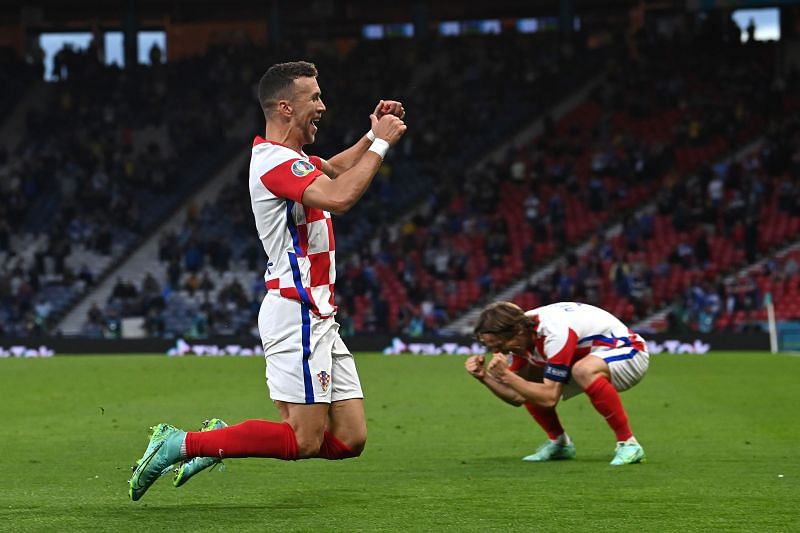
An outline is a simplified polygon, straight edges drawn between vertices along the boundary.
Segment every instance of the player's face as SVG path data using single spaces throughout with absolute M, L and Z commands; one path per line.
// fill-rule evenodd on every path
M 320 119 L 326 108 L 321 98 L 321 91 L 317 82 L 316 78 L 306 77 L 294 79 L 295 93 L 291 101 L 293 113 L 293 122 L 295 127 L 301 132 L 302 138 L 302 144 L 311 144 L 314 142 L 316 133 L 318 129 L 316 123 Z

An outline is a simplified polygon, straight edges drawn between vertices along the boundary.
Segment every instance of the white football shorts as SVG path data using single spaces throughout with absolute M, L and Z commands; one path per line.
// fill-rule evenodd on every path
M 630 347 L 624 347 L 598 351 L 594 351 L 590 354 L 601 358 L 606 361 L 610 370 L 612 384 L 617 391 L 621 392 L 629 389 L 641 381 L 644 377 L 649 367 L 649 353 L 645 350 L 637 350 Z
M 260 308 L 258 324 L 266 360 L 266 378 L 271 400 L 302 404 L 327 403 L 364 397 L 353 357 L 338 333 L 339 325 L 334 318 L 320 319 L 298 301 L 267 293 Z
M 629 346 L 614 348 L 605 348 L 597 345 L 588 355 L 598 357 L 604 360 L 608 365 L 611 377 L 611 383 L 618 392 L 622 392 L 631 388 L 643 379 L 649 367 L 649 353 L 645 350 L 639 350 Z M 562 394 L 562 399 L 568 399 L 584 392 L 577 383 L 571 381 L 565 385 Z

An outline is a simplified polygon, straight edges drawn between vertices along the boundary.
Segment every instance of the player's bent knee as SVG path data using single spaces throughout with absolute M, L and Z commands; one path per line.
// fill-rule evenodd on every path
M 559 402 L 560 397 L 555 397 L 549 398 L 537 401 L 536 405 L 541 408 L 547 410 L 551 410 L 556 408 Z
M 365 443 L 360 443 L 360 444 L 349 446 L 345 449 L 338 450 L 336 459 L 345 459 L 358 457 L 362 454 L 365 447 Z
M 356 457 L 360 456 L 363 452 L 365 448 L 366 444 L 366 439 L 363 439 L 358 442 L 354 444 L 350 444 L 349 447 L 351 453 L 347 457 Z
M 356 440 L 350 439 L 345 439 L 341 440 L 330 433 L 326 433 L 325 438 L 321 446 L 318 457 L 325 459 L 332 460 L 346 459 L 360 456 L 364 449 L 365 445 L 365 439 L 360 439 Z
M 584 388 L 588 385 L 587 380 L 591 379 L 591 372 L 587 372 L 581 369 L 577 368 L 573 368 L 571 372 L 571 376 L 573 380 L 583 388 Z
M 595 366 L 587 365 L 580 366 L 576 365 L 571 372 L 572 379 L 583 389 L 586 389 L 596 379 L 601 376 L 609 377 L 608 372 L 601 368 Z
M 320 446 L 298 446 L 298 459 L 306 459 L 316 457 L 318 457 L 320 453 Z
M 323 444 L 321 436 L 318 438 L 302 438 L 298 437 L 297 442 L 298 458 L 303 459 L 317 457 Z

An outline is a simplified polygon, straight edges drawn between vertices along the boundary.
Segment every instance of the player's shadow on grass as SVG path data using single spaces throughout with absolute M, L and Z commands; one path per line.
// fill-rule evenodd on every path
M 522 453 L 518 456 L 509 455 L 486 457 L 479 457 L 459 460 L 465 466 L 473 465 L 499 467 L 517 468 L 521 465 L 528 466 L 533 468 L 538 467 L 556 465 L 590 463 L 608 464 L 613 455 L 598 453 L 578 454 L 575 458 L 568 460 L 558 460 L 543 462 L 533 462 L 521 461 L 526 454 Z
M 145 502 L 141 501 L 127 508 L 135 513 L 146 513 L 152 518 L 161 513 L 175 513 L 177 509 L 193 512 L 229 510 L 247 512 L 268 513 L 317 510 L 320 506 L 332 508 L 345 503 L 349 506 L 361 504 L 368 506 L 372 501 L 371 496 L 360 491 L 340 491 L 334 494 L 327 490 L 307 489 L 294 490 L 291 494 L 277 495 L 266 490 L 263 495 L 250 493 L 245 497 L 259 500 L 254 503 L 245 503 L 232 500 L 237 499 L 241 500 L 241 496 L 216 493 L 207 493 L 203 502 L 193 501 L 183 501 L 179 498 L 160 498 L 154 497 L 151 501 Z

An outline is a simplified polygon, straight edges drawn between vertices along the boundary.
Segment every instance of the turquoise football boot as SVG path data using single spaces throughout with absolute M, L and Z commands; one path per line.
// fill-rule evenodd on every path
M 618 442 L 615 452 L 615 455 L 610 464 L 616 466 L 646 462 L 645 452 L 640 444 L 636 442 Z
M 208 468 L 213 468 L 222 463 L 222 459 L 215 457 L 195 457 L 190 460 L 181 462 L 174 470 L 176 475 L 173 480 L 174 487 L 180 487 L 194 475 Z M 214 418 L 209 420 L 204 421 L 200 431 L 205 432 L 227 427 L 225 422 L 218 418 Z
M 141 459 L 137 462 L 129 483 L 129 495 L 133 501 L 139 500 L 154 482 L 161 476 L 163 471 L 173 464 L 179 461 L 181 446 L 187 433 L 168 424 L 159 424 L 151 428 L 153 431 L 148 446 Z
M 555 460 L 560 460 L 573 459 L 576 455 L 576 450 L 574 444 L 572 443 L 566 445 L 557 443 L 551 440 L 548 440 L 538 448 L 535 453 L 522 458 L 523 461 L 532 462 L 541 462 Z

